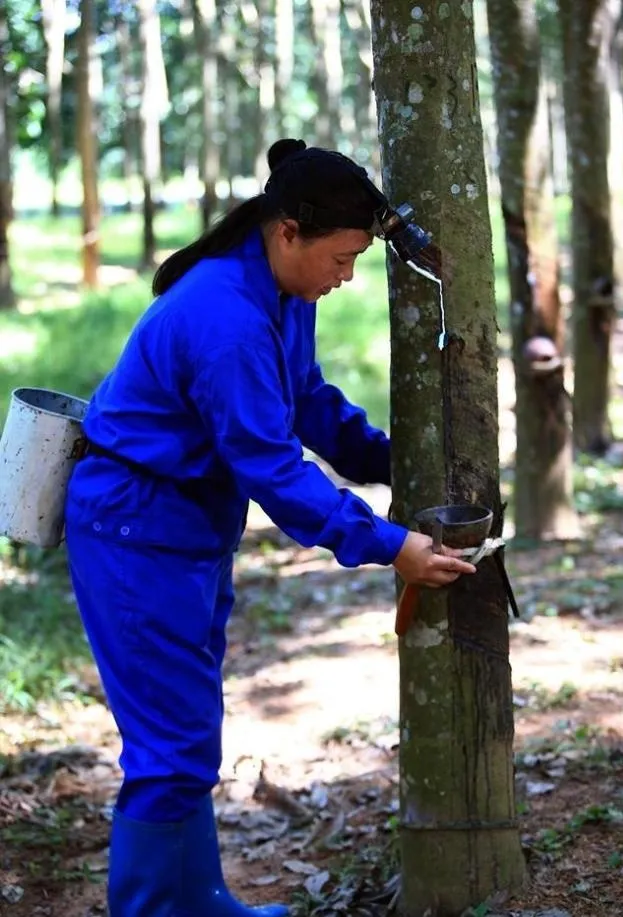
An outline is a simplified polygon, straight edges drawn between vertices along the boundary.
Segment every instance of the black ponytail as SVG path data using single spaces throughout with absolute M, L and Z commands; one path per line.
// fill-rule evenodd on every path
M 152 284 L 152 291 L 155 296 L 163 294 L 192 267 L 201 259 L 220 255 L 238 246 L 253 230 L 272 217 L 276 216 L 277 212 L 270 214 L 271 207 L 265 194 L 260 194 L 249 199 L 236 206 L 221 218 L 217 223 L 194 242 L 170 255 L 157 269 Z

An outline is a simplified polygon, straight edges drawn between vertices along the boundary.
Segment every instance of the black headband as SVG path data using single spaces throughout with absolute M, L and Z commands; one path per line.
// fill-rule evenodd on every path
M 313 160 L 320 161 L 329 159 L 337 161 L 359 180 L 369 193 L 378 203 L 375 213 L 380 209 L 385 210 L 388 206 L 387 199 L 371 181 L 364 169 L 342 154 L 318 148 L 307 148 L 285 157 L 273 170 L 265 186 L 264 192 L 271 197 L 276 192 L 274 178 L 295 163 Z M 348 211 L 337 212 L 327 208 L 320 208 L 302 201 L 294 211 L 287 214 L 302 224 L 315 226 L 322 229 L 360 229 L 372 232 L 376 220 L 374 214 L 372 219 L 355 214 L 349 215 Z

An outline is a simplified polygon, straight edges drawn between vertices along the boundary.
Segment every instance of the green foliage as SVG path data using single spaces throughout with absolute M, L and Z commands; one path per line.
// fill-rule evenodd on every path
M 0 712 L 12 709 L 32 711 L 40 699 L 61 700 L 83 697 L 85 692 L 76 674 L 78 668 L 89 660 L 90 655 L 65 574 L 63 554 L 23 550 L 21 567 L 12 566 L 5 562 L 0 568 Z
M 528 702 L 530 707 L 542 711 L 564 708 L 576 700 L 578 696 L 578 688 L 573 684 L 565 681 L 557 690 L 553 691 L 548 690 L 544 685 L 534 682 L 531 687 Z
M 572 816 L 562 828 L 549 828 L 541 830 L 533 843 L 533 848 L 540 853 L 555 857 L 560 856 L 568 846 L 574 842 L 576 834 L 588 825 L 605 824 L 621 824 L 623 820 L 623 812 L 611 805 L 591 805 Z
M 574 491 L 576 506 L 579 512 L 585 514 L 618 510 L 623 509 L 623 494 L 619 485 L 620 470 L 604 459 L 597 459 L 591 456 L 581 455 L 577 457 L 574 469 Z

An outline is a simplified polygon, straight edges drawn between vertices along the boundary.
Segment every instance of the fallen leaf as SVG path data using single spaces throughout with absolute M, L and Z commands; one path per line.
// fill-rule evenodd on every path
M 250 880 L 248 884 L 254 886 L 258 886 L 258 887 L 271 885 L 279 881 L 279 877 L 275 875 L 268 875 L 255 878 Z
M 526 792 L 528 796 L 532 796 L 545 795 L 551 793 L 556 788 L 556 784 L 545 782 L 532 782 L 528 781 L 526 784 Z
M 283 865 L 287 869 L 292 872 L 311 876 L 316 874 L 319 870 L 315 865 L 297 860 L 286 860 Z
M 314 898 L 318 897 L 320 892 L 330 877 L 330 873 L 327 871 L 323 871 L 311 876 L 304 881 L 304 886 L 308 893 Z

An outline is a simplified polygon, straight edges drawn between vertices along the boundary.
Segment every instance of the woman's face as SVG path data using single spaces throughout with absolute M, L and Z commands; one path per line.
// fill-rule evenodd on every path
M 351 229 L 337 230 L 329 235 L 314 239 L 304 239 L 298 231 L 298 224 L 292 220 L 285 220 L 278 224 L 267 241 L 268 256 L 273 273 L 282 292 L 313 302 L 352 278 L 356 257 L 366 250 L 372 242 L 372 235 L 365 230 Z

